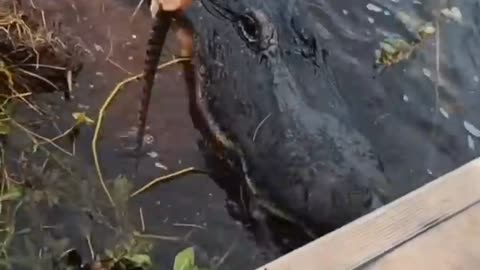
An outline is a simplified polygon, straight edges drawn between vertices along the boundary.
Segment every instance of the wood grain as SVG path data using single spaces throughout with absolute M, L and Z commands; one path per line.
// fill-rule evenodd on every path
M 367 264 L 428 230 L 436 230 L 439 224 L 460 213 L 468 213 L 468 209 L 480 201 L 480 159 L 476 159 L 420 188 L 377 210 L 278 259 L 258 269 L 265 270 L 291 270 L 295 269 L 308 270 L 338 270 L 361 269 Z M 379 259 L 376 265 L 380 265 Z
M 447 221 L 439 225 L 433 229 L 420 235 L 392 252 L 380 258 L 368 266 L 361 269 L 365 270 L 395 270 L 414 269 L 455 270 L 453 269 L 475 270 L 480 269 L 480 204 L 476 204 L 475 206 Z

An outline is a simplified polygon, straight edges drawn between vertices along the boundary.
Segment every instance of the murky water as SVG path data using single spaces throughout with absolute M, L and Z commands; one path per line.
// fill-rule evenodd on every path
M 479 1 L 449 1 L 450 6 L 459 6 L 463 16 L 463 23 L 440 23 L 440 65 L 436 65 L 436 41 L 432 39 L 424 44 L 415 57 L 377 75 L 372 66 L 377 45 L 389 32 L 411 37 L 404 24 L 393 18 L 402 11 L 429 20 L 433 18 L 431 11 L 447 7 L 447 1 L 372 1 L 379 9 L 368 7 L 369 1 L 309 1 L 311 6 L 309 16 L 319 17 L 319 24 L 314 26 L 318 37 L 330 54 L 328 59 L 338 81 L 340 92 L 347 102 L 360 130 L 369 137 L 378 151 L 388 176 L 397 182 L 404 181 L 398 193 L 403 193 L 431 180 L 479 155 L 478 132 L 474 127 L 480 127 L 478 113 L 480 100 L 477 45 L 480 40 L 478 31 Z M 220 269 L 252 269 L 279 255 L 277 251 L 259 243 L 244 226 L 230 216 L 226 206 L 227 199 L 224 191 L 206 176 L 188 176 L 165 185 L 161 185 L 135 199 L 134 203 L 142 208 L 148 233 L 176 236 L 191 234 L 188 242 L 172 242 L 158 241 L 154 259 L 160 269 L 169 269 L 176 252 L 193 243 L 206 253 L 209 259 L 226 257 Z M 136 4 L 115 0 L 35 0 L 36 4 L 45 10 L 48 21 L 58 19 L 82 40 L 92 57 L 88 59 L 75 87 L 73 105 L 93 116 L 117 83 L 127 77 L 142 72 L 145 48 L 151 22 L 150 15 L 145 8 L 130 20 Z M 169 67 L 158 74 L 150 108 L 148 133 L 154 141 L 146 146 L 150 154 L 143 158 L 135 182 L 138 187 L 158 176 L 191 166 L 204 168 L 205 164 L 197 145 L 200 136 L 194 128 L 189 114 L 185 80 L 179 67 Z M 100 144 L 100 156 L 105 175 L 112 178 L 119 174 L 133 175 L 135 162 L 125 153 L 124 148 L 129 139 L 124 138 L 136 123 L 138 100 L 141 83 L 134 83 L 125 89 L 108 111 Z M 78 152 L 91 162 L 90 141 L 93 130 L 85 130 L 77 144 Z M 176 44 L 171 38 L 164 53 L 164 62 L 176 52 Z M 435 88 L 436 69 L 440 71 L 442 82 Z M 102 240 L 98 238 L 93 241 L 100 246 Z M 83 252 L 88 253 L 86 245 Z
M 311 14 L 322 19 L 322 25 L 317 27 L 324 47 L 330 52 L 328 63 L 333 69 L 339 85 L 339 91 L 349 105 L 353 117 L 359 129 L 369 137 L 385 168 L 386 174 L 395 184 L 397 194 L 403 194 L 454 169 L 479 155 L 478 138 L 468 124 L 478 127 L 479 104 L 478 63 L 479 55 L 477 49 L 480 40 L 478 20 L 479 1 L 401 1 L 358 1 L 353 6 L 345 1 L 317 1 L 311 3 Z M 378 74 L 373 67 L 375 52 L 386 38 L 394 35 L 410 42 L 414 40 L 417 30 L 426 23 L 431 23 L 436 29 L 436 34 L 424 40 L 411 57 Z M 444 16 L 452 10 L 459 10 L 460 16 Z
M 226 195 L 208 176 L 193 175 L 181 178 L 168 184 L 158 186 L 134 200 L 135 205 L 142 208 L 146 229 L 146 233 L 182 237 L 189 235 L 188 242 L 157 241 L 154 259 L 160 269 L 170 269 L 177 252 L 193 244 L 201 250 L 208 260 L 224 260 L 220 269 L 249 269 L 262 264 L 272 258 L 269 250 L 262 250 L 242 224 L 231 218 L 226 207 Z M 91 53 L 91 59 L 87 59 L 73 92 L 74 99 L 72 105 L 92 116 L 96 116 L 100 107 L 117 83 L 126 78 L 142 72 L 144 60 L 145 47 L 152 21 L 145 7 L 130 21 L 136 3 L 131 5 L 127 1 L 109 0 L 96 1 L 84 0 L 40 0 L 35 2 L 37 6 L 45 10 L 47 20 L 61 20 L 65 26 L 82 39 L 84 45 Z M 139 187 L 156 177 L 189 167 L 204 168 L 204 161 L 197 145 L 200 136 L 194 128 L 189 114 L 186 87 L 182 71 L 179 66 L 172 66 L 160 72 L 157 76 L 151 103 L 147 132 L 153 139 L 152 143 L 146 145 L 148 155 L 142 158 L 134 183 Z M 133 175 L 135 171 L 135 161 L 125 150 L 125 146 L 132 146 L 131 133 L 129 138 L 125 138 L 136 124 L 137 113 L 141 83 L 133 83 L 125 88 L 108 110 L 99 146 L 99 152 L 105 177 L 115 177 L 120 174 Z M 78 141 L 77 148 L 79 155 L 85 156 L 91 167 L 90 141 L 94 130 L 85 130 Z M 161 62 L 169 61 L 174 53 L 178 53 L 175 42 L 171 40 L 167 43 Z M 102 239 L 94 237 L 93 242 L 101 246 Z M 88 255 L 88 248 L 86 244 L 81 251 Z M 140 216 L 136 222 L 140 226 Z

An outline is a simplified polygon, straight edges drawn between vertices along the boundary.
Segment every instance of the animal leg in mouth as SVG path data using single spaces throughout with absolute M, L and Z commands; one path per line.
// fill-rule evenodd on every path
M 175 17 L 176 25 L 177 39 L 179 40 L 182 48 L 181 56 L 190 56 L 192 49 L 192 43 L 191 34 L 193 30 L 193 27 L 191 23 L 183 14 L 181 10 L 177 11 L 166 11 L 160 8 L 157 12 L 155 17 L 155 21 L 151 31 L 151 35 L 147 45 L 144 74 L 144 84 L 141 99 L 140 107 L 138 115 L 138 131 L 136 141 L 136 152 L 138 153 L 142 147 L 149 107 L 153 85 L 157 69 L 167 34 L 171 26 L 173 20 Z
M 144 78 L 144 84 L 143 86 L 140 107 L 138 115 L 138 131 L 136 139 L 136 152 L 139 152 L 142 147 L 149 107 L 153 84 L 160 58 L 166 38 L 168 32 L 175 12 L 169 11 L 165 11 L 160 8 L 157 12 L 148 43 L 146 52 L 145 67 L 143 76 Z

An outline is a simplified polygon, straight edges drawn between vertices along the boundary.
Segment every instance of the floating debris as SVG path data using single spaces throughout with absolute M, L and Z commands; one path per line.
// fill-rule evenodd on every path
M 388 37 L 380 43 L 380 50 L 375 51 L 376 57 L 376 63 L 381 64 L 385 66 L 390 66 L 397 63 L 410 57 L 414 50 L 418 48 L 421 43 L 426 39 L 430 37 L 436 32 L 436 29 L 431 22 L 426 23 L 419 23 L 416 29 L 416 33 L 419 37 L 420 41 L 416 43 L 409 43 L 400 37 Z M 407 20 L 409 17 L 405 14 L 403 14 L 403 20 Z M 402 17 L 402 14 L 399 15 Z
M 469 135 L 468 134 L 467 139 L 468 145 L 471 150 L 475 150 L 475 143 L 473 138 Z
M 189 247 L 179 252 L 176 256 L 174 262 L 173 270 L 190 270 L 199 269 L 201 268 L 196 265 L 195 251 L 193 247 Z
M 383 10 L 383 9 L 374 4 L 370 3 L 369 2 L 366 6 L 367 9 L 374 12 L 382 12 Z
M 87 116 L 85 112 L 74 112 L 73 111 L 72 116 L 75 120 L 75 125 L 82 125 L 86 124 L 87 125 L 91 125 L 95 123 L 95 121 L 89 117 Z
M 406 27 L 412 34 L 414 34 L 418 35 L 418 40 L 419 38 L 421 43 L 425 38 L 430 36 L 436 32 L 436 30 L 432 22 L 425 21 L 422 19 L 412 14 L 408 14 L 404 12 L 399 12 L 395 14 L 397 15 L 397 17 Z
M 432 23 L 429 22 L 422 25 L 418 28 L 417 34 L 418 34 L 420 38 L 424 39 L 435 34 L 436 30 L 436 29 Z
M 163 164 L 159 162 L 155 162 L 155 167 L 165 170 L 169 170 L 168 167 Z
M 431 78 L 432 74 L 432 73 L 429 69 L 425 68 L 423 68 L 422 71 L 425 76 L 429 78 Z
M 410 101 L 409 100 L 409 97 L 408 96 L 404 94 L 403 96 L 403 100 L 406 102 Z
M 464 121 L 464 126 L 467 131 L 472 135 L 478 138 L 480 138 L 480 130 L 468 121 Z
M 79 103 L 77 104 L 77 108 L 78 108 L 82 110 L 86 110 L 90 109 L 90 106 L 88 105 L 83 104 Z
M 149 152 L 146 154 L 151 158 L 157 158 L 159 156 L 157 152 L 153 151 Z
M 102 48 L 103 47 L 97 44 L 94 44 L 94 47 L 97 52 L 104 52 L 104 49 Z
M 450 9 L 446 8 L 441 10 L 441 14 L 447 18 L 448 18 L 457 22 L 460 23 L 462 22 L 462 14 L 459 8 L 457 7 L 451 7 Z
M 144 136 L 144 143 L 148 145 L 152 144 L 154 141 L 154 137 L 151 135 L 148 134 Z
M 448 113 L 444 108 L 440 107 L 439 110 L 442 115 L 446 118 L 448 119 L 449 118 L 449 114 Z
M 381 42 L 380 43 L 380 50 L 376 50 L 376 63 L 381 64 L 386 66 L 390 66 L 410 57 L 413 50 L 413 46 L 409 44 L 404 40 L 399 38 L 388 38 Z

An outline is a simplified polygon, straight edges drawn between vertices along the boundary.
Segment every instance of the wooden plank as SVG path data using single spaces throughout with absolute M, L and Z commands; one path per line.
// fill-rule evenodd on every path
M 259 270 L 291 270 L 295 269 L 310 270 L 324 269 L 329 270 L 337 270 L 356 269 L 368 263 L 445 220 L 479 202 L 480 198 L 480 159 L 476 159 L 387 205 L 373 212 L 282 257 L 258 269 Z
M 367 267 L 362 270 L 410 270 L 421 269 L 450 270 L 454 269 L 475 270 L 480 269 L 480 203 L 477 203 L 475 206 L 457 215 L 451 219 L 422 234 L 382 257 Z

